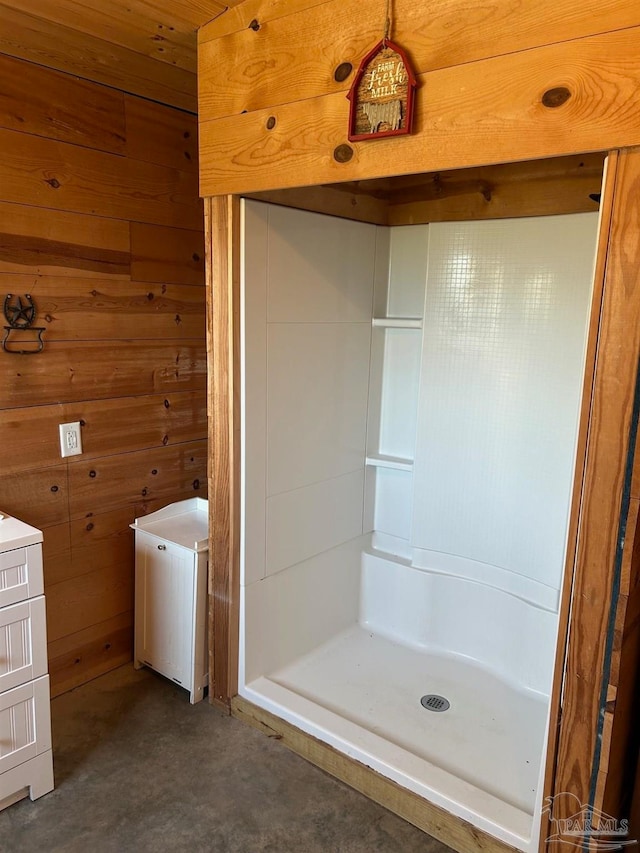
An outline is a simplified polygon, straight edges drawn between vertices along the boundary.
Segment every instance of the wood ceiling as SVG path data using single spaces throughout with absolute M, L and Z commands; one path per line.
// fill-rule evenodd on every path
M 221 14 L 228 7 L 238 5 L 240 0 L 111 0 L 1 0 L 0 5 L 0 52 L 111 86 L 158 101 L 195 112 L 197 107 L 196 62 L 196 32 L 199 27 Z

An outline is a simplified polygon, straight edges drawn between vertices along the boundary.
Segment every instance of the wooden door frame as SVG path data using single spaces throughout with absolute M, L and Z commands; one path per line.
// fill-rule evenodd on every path
M 598 807 L 606 777 L 603 748 L 615 711 L 615 686 L 610 681 L 626 587 L 631 583 L 628 552 L 634 537 L 625 537 L 629 510 L 638 498 L 630 494 L 637 423 L 637 369 L 640 352 L 640 289 L 634 261 L 640 253 L 640 149 L 611 153 L 602 202 L 602 225 L 598 247 L 594 301 L 590 327 L 567 560 L 559 618 L 560 628 L 551 710 L 544 797 L 573 792 L 583 804 Z M 206 199 L 209 388 L 210 490 L 210 694 L 213 702 L 229 709 L 238 688 L 240 573 L 240 209 L 238 196 L 227 195 Z M 546 817 L 540 835 L 540 849 L 546 849 L 550 828 Z M 559 799 L 553 809 L 553 819 L 569 816 Z M 483 834 L 483 847 L 491 846 L 491 839 Z

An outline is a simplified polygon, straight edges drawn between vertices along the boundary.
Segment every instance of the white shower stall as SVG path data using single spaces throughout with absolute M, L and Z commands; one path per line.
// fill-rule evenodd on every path
M 559 596 L 566 551 L 598 226 L 597 213 L 501 220 L 381 227 L 254 201 L 242 202 L 242 482 L 240 695 L 485 831 L 526 852 L 537 848 L 536 831 L 541 811 L 541 782 L 558 625 Z

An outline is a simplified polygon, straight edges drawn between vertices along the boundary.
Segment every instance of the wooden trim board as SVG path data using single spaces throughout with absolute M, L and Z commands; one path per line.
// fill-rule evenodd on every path
M 225 705 L 238 689 L 239 622 L 240 486 L 240 380 L 239 373 L 240 351 L 239 329 L 240 311 L 240 203 L 237 197 L 228 196 L 208 199 L 206 233 L 208 254 L 207 321 L 207 346 L 209 357 L 209 385 L 208 404 L 209 426 L 209 513 L 210 535 L 209 610 L 210 700 Z
M 576 462 L 568 534 L 568 543 L 559 610 L 559 625 L 553 681 L 550 703 L 550 719 L 543 793 L 543 801 L 554 793 L 554 779 L 560 730 L 562 692 L 572 598 L 574 587 L 574 574 L 578 533 L 584 485 L 588 436 L 592 407 L 595 366 L 601 315 L 607 254 L 619 154 L 615 151 L 610 153 L 607 159 L 602 190 L 599 237 L 594 278 L 594 284 L 586 351 L 581 412 L 576 449 Z M 544 841 L 549 835 L 550 820 L 548 812 L 542 815 L 539 850 L 543 850 Z
M 431 836 L 448 845 L 460 853 L 513 853 L 514 848 L 488 835 L 469 823 L 452 815 L 371 769 L 269 712 L 236 695 L 231 704 L 231 715 L 262 732 L 269 737 L 278 739 L 282 744 L 308 761 L 381 805 Z
M 584 802 L 601 809 L 603 790 L 597 776 L 607 771 L 601 760 L 606 754 L 609 731 L 601 728 L 611 711 L 610 684 L 612 647 L 619 608 L 626 606 L 629 585 L 638 579 L 620 577 L 626 547 L 633 547 L 633 535 L 625 542 L 633 452 L 637 414 L 637 381 L 640 352 L 640 278 L 638 274 L 640 251 L 640 149 L 622 151 L 618 161 L 607 253 L 601 323 L 596 360 L 594 393 L 591 413 L 573 597 L 564 680 L 564 694 L 553 793 L 570 792 Z M 559 810 L 553 817 L 568 817 Z

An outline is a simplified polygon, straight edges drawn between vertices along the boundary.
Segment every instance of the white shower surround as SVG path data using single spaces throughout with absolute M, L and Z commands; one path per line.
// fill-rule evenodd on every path
M 384 391 L 370 385 L 368 431 L 362 416 L 363 353 L 367 354 L 372 312 L 419 317 L 424 283 L 406 256 L 427 235 L 426 227 L 396 229 L 389 248 L 388 230 L 250 202 L 244 205 L 243 300 L 243 515 L 239 694 L 517 848 L 533 852 L 540 813 L 540 784 L 556 636 L 561 554 L 556 554 L 556 585 L 463 555 L 426 549 L 411 526 L 412 464 L 407 449 L 417 416 L 405 408 L 418 379 L 416 355 L 405 357 L 421 339 L 420 324 L 411 319 L 408 330 L 383 329 L 371 349 L 372 379 L 386 382 L 383 347 L 400 354 L 398 363 L 413 364 L 390 418 L 400 419 L 399 430 L 383 417 L 372 426 L 370 410 L 381 407 Z M 595 216 L 564 218 L 591 254 L 581 264 L 591 274 L 596 229 Z M 444 691 L 453 704 L 447 714 L 431 714 L 419 705 L 421 694 Z M 300 409 L 306 386 L 319 396 L 308 412 L 293 412 L 294 400 Z M 391 292 L 385 287 L 390 253 L 396 279 L 406 285 Z M 572 439 L 575 443 L 580 392 L 580 381 L 574 389 Z M 339 367 L 348 355 L 350 375 L 344 380 Z M 584 349 L 586 315 L 578 344 Z M 330 279 L 342 262 L 341 280 Z M 365 455 L 380 467 L 364 466 Z M 313 246 L 305 258 L 305 240 Z M 319 454 L 310 460 L 315 441 Z M 569 476 L 564 523 L 568 513 Z M 332 446 L 334 430 L 342 431 Z

